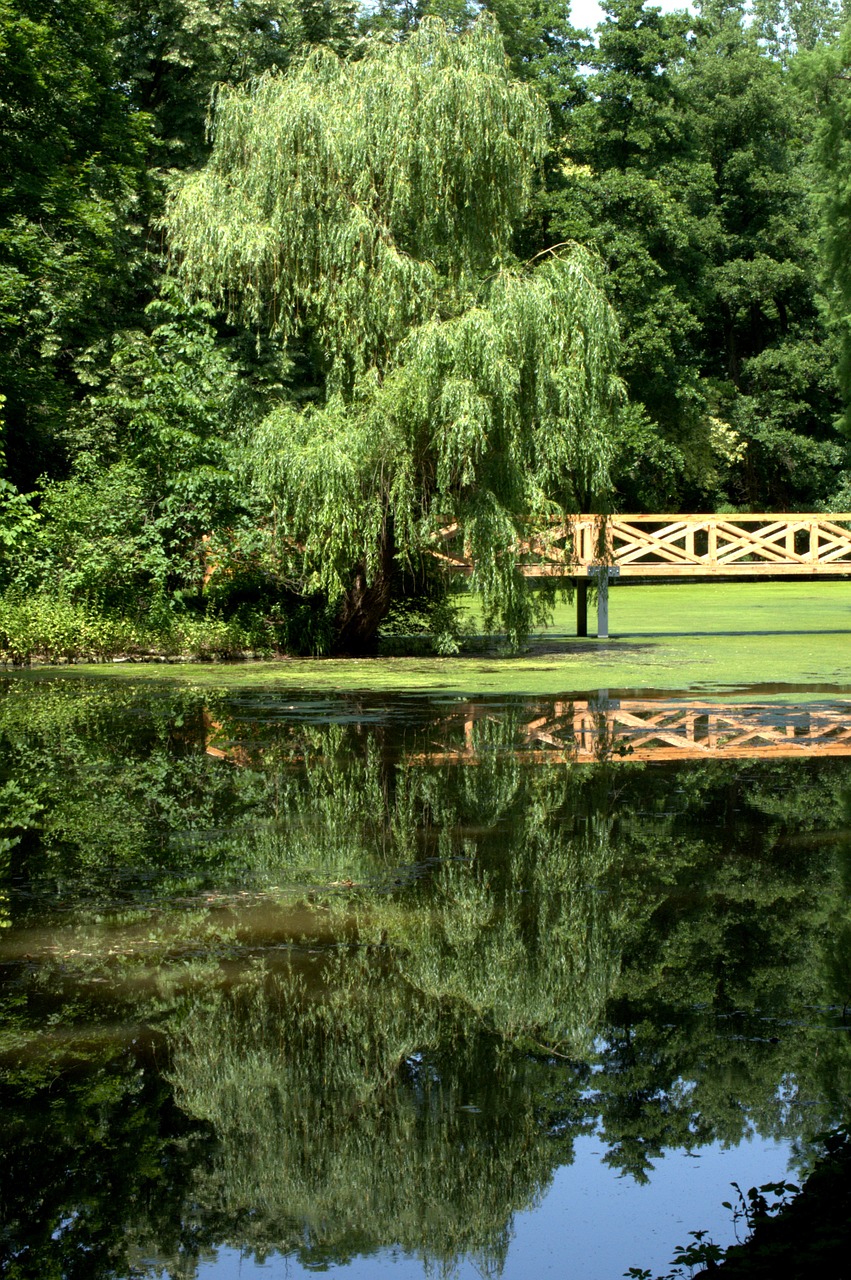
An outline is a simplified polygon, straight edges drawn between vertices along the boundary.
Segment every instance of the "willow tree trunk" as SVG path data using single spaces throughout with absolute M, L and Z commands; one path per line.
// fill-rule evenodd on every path
M 394 540 L 389 527 L 381 539 L 378 562 L 369 581 L 363 565 L 356 566 L 351 585 L 344 595 L 337 617 L 336 653 L 349 656 L 373 654 L 377 651 L 378 630 L 390 607 L 394 566 Z

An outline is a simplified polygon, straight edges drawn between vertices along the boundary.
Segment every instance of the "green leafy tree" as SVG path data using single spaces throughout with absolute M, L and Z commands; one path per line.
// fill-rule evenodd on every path
M 578 238 L 596 248 L 608 266 L 605 288 L 623 323 L 622 371 L 633 408 L 618 423 L 615 480 L 622 509 L 676 507 L 703 467 L 699 438 L 701 413 L 699 338 L 705 231 L 703 221 L 711 180 L 697 141 L 696 122 L 685 101 L 685 70 L 694 56 L 693 18 L 681 13 L 664 14 L 638 0 L 611 0 L 597 31 L 597 47 L 589 53 L 588 98 L 565 120 L 564 165 L 550 174 L 550 221 L 558 238 Z
M 323 41 L 343 50 L 354 36 L 354 6 L 347 0 L 292 0 L 281 4 L 229 3 L 224 0 L 132 0 L 4 0 L 0 7 L 0 356 L 0 392 L 6 396 L 6 451 L 10 482 L 25 492 L 41 477 L 63 479 L 78 448 L 74 429 L 80 405 L 87 400 L 96 355 L 121 331 L 144 327 L 143 310 L 155 295 L 162 267 L 161 236 L 155 225 L 163 207 L 163 169 L 198 164 L 207 153 L 205 123 L 212 87 L 219 82 L 236 82 L 265 69 L 285 67 L 296 52 Z
M 731 503 L 750 510 L 811 507 L 830 500 L 847 455 L 831 424 L 837 410 L 833 341 L 820 291 L 811 157 L 812 109 L 790 71 L 792 53 L 775 40 L 766 45 L 739 5 L 703 5 L 700 16 L 663 13 L 636 0 L 611 0 L 591 54 L 587 99 L 565 118 L 562 167 L 549 172 L 549 225 L 561 238 L 574 237 L 596 248 L 608 266 L 606 289 L 622 320 L 622 368 L 632 407 L 617 423 L 615 480 L 619 505 L 641 509 L 703 509 Z M 776 11 L 773 18 L 791 32 L 794 16 Z
M 0 416 L 0 584 L 5 585 L 12 573 L 15 565 L 23 550 L 29 549 L 38 527 L 39 517 L 32 504 L 30 495 L 21 494 L 3 473 L 6 469 L 5 449 L 3 439 L 3 420 Z M 5 404 L 5 397 L 0 393 L 0 414 Z
M 262 77 L 243 90 L 220 92 L 216 103 L 213 152 L 208 167 L 179 186 L 167 215 L 171 241 L 187 285 L 238 315 L 275 329 L 285 339 L 311 342 L 324 368 L 323 399 L 312 407 L 283 409 L 266 421 L 256 440 L 254 474 L 282 536 L 278 545 L 294 580 L 338 602 L 338 647 L 349 652 L 369 647 L 392 600 L 394 575 L 400 567 L 417 567 L 446 526 L 462 526 L 489 619 L 498 621 L 515 641 L 527 632 L 541 596 L 531 597 L 516 566 L 526 520 L 595 501 L 607 488 L 607 429 L 617 397 L 615 319 L 602 294 L 594 262 L 579 249 L 550 254 L 534 268 L 515 266 L 510 251 L 511 232 L 528 204 L 546 144 L 546 111 L 540 102 L 509 76 L 499 35 L 486 19 L 458 37 L 432 19 L 399 45 L 374 40 L 356 62 L 319 52 L 285 77 Z
M 88 375 L 94 384 L 86 403 L 74 417 L 73 438 L 77 453 L 70 477 L 42 483 L 40 507 L 43 518 L 37 542 L 17 564 L 18 583 L 41 586 L 103 609 L 142 613 L 200 597 L 206 568 L 205 539 L 224 523 L 239 522 L 246 511 L 237 487 L 235 459 L 244 433 L 263 401 L 262 364 L 254 353 L 251 371 L 245 367 L 238 344 L 221 341 L 213 325 L 211 307 L 203 302 L 189 303 L 169 281 L 146 310 L 143 327 L 115 334 L 107 361 Z
M 846 434 L 851 428 L 851 307 L 851 259 L 848 252 L 848 240 L 851 229 L 851 195 L 848 183 L 851 129 L 851 26 L 846 23 L 837 42 L 811 55 L 803 64 L 804 77 L 811 88 L 819 108 L 819 116 L 815 147 L 818 162 L 823 237 L 823 263 L 827 296 L 836 328 L 839 347 L 838 369 L 844 409 L 842 423 Z
M 228 0 L 121 0 L 116 11 L 115 48 L 122 79 L 136 108 L 150 115 L 154 133 L 153 157 L 158 166 L 191 167 L 205 158 L 208 150 L 205 125 L 210 95 L 216 84 L 236 84 L 269 69 L 282 70 L 306 47 L 323 44 L 342 52 L 353 42 L 356 5 L 350 0 L 243 0 L 237 5 Z
M 833 346 L 819 290 L 815 208 L 810 195 L 814 185 L 809 150 L 814 124 L 811 108 L 780 60 L 767 56 L 738 8 L 707 7 L 708 30 L 699 42 L 689 86 L 689 103 L 697 121 L 702 152 L 714 178 L 707 219 L 704 305 L 701 312 L 702 370 L 712 413 L 735 430 L 744 447 L 720 485 L 737 505 L 759 510 L 809 507 L 827 498 L 835 486 L 835 476 L 847 455 L 832 425 L 837 409 Z
M 570 4 L 560 0 L 490 0 L 482 5 L 465 0 L 380 0 L 377 5 L 361 10 L 358 23 L 359 29 L 368 34 L 391 34 L 395 37 L 410 35 L 427 17 L 440 18 L 456 31 L 468 30 L 483 11 L 492 15 L 498 24 L 511 70 L 515 77 L 529 82 L 549 106 L 556 131 L 564 131 L 566 110 L 585 98 L 585 79 L 581 68 L 587 63 L 591 43 L 588 33 L 577 29 L 570 21 Z
M 56 5 L 37 0 L 4 0 L 0 10 L 0 332 L 0 390 L 6 397 L 6 450 L 12 483 L 28 490 L 42 471 L 61 472 L 66 460 L 62 436 L 67 410 L 81 391 L 74 367 L 75 355 L 123 322 L 136 306 L 137 292 L 147 284 L 143 229 L 148 193 L 146 166 L 150 118 L 133 108 L 121 86 L 113 48 L 114 16 L 108 0 L 62 0 Z
M 788 60 L 800 51 L 808 51 L 836 39 L 842 24 L 844 7 L 842 0 L 755 0 L 752 9 L 761 39 L 775 57 Z

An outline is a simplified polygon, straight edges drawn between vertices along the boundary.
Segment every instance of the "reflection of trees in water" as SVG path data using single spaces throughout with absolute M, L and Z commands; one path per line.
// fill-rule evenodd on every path
M 126 1102 L 104 1102 L 105 1077 L 80 1034 L 72 1073 L 50 1061 L 46 1021 L 65 1028 L 115 1019 L 157 1022 L 173 1047 L 174 1111 L 140 1088 L 136 1101 L 151 1160 L 183 1171 L 149 1216 L 138 1165 L 113 1170 L 136 1199 L 117 1201 L 141 1253 L 193 1254 L 222 1240 L 258 1251 L 288 1247 L 315 1263 L 396 1242 L 441 1264 L 469 1250 L 487 1267 L 499 1267 L 512 1213 L 538 1197 L 555 1166 L 570 1159 L 572 1137 L 600 1123 L 610 1163 L 640 1178 L 664 1148 L 737 1141 L 748 1131 L 794 1139 L 806 1163 L 816 1131 L 847 1115 L 849 1066 L 842 1008 L 851 998 L 847 791 L 850 767 L 841 760 L 651 768 L 622 762 L 583 766 L 520 764 L 508 749 L 517 736 L 511 713 L 473 724 L 478 764 L 434 767 L 416 761 L 434 726 L 425 712 L 405 732 L 350 723 L 245 727 L 220 703 L 212 706 L 223 735 L 240 739 L 241 762 L 206 755 L 205 699 L 193 694 L 86 696 L 71 706 L 67 688 L 0 700 L 5 792 L 14 867 L 22 882 L 82 901 L 72 931 L 54 928 L 53 951 L 12 970 L 5 1000 L 6 1061 L 19 1088 L 6 1115 L 33 1169 L 58 1124 L 70 1188 L 49 1200 L 55 1222 L 79 1212 L 70 1187 L 93 1184 L 84 1148 L 98 1124 L 121 1133 Z M 216 1137 L 203 1164 L 172 1160 L 178 1115 L 198 1143 Z M 86 903 L 103 916 L 117 869 L 132 876 L 121 892 L 135 911 L 87 924 Z M 73 1083 L 76 1119 L 58 1117 L 47 1102 L 58 1078 Z M 229 894 L 242 885 L 263 900 L 268 937 Z M 194 910 L 144 907 L 150 893 L 188 895 Z M 25 1130 L 32 1098 L 45 1103 L 39 1133 Z M 14 809 L 27 787 L 38 807 Z M 144 1059 L 140 1079 L 155 1080 L 154 1063 Z M 6 1147 L 11 1180 L 18 1154 Z
M 10 1280 L 107 1280 L 132 1274 L 131 1263 L 151 1256 L 152 1247 L 164 1257 L 175 1258 L 186 1248 L 197 1255 L 189 1214 L 182 1213 L 193 1168 L 212 1155 L 210 1132 L 176 1107 L 169 1087 L 155 1068 L 149 1044 L 123 1048 L 98 1035 L 69 1051 L 59 1032 L 52 1045 L 42 1044 L 38 1058 L 23 1056 L 16 1061 L 7 1053 L 0 1060 L 0 1272 Z M 196 1274 L 194 1264 L 184 1274 Z
M 552 1104 L 566 1112 L 580 1088 L 576 1069 L 546 1067 L 472 1025 L 466 1011 L 423 999 L 379 960 L 363 954 L 331 960 L 320 988 L 292 971 L 247 980 L 233 990 L 195 1004 L 177 1034 L 172 1073 L 176 1099 L 186 1111 L 213 1124 L 220 1144 L 212 1166 L 198 1173 L 191 1194 L 224 1238 L 262 1254 L 273 1248 L 291 1250 L 313 1261 L 337 1260 L 394 1243 L 430 1261 L 446 1265 L 467 1252 L 489 1273 L 503 1261 L 512 1213 L 533 1203 L 556 1165 L 570 1155 L 562 1142 L 548 1141 Z
M 748 764 L 729 769 L 719 762 L 702 769 L 675 771 L 672 780 L 684 790 L 679 804 L 661 792 L 660 775 L 648 770 L 645 812 L 663 809 L 662 824 L 630 821 L 635 850 L 621 888 L 629 902 L 617 998 L 610 1001 L 598 1083 L 608 1161 L 641 1177 L 664 1146 L 698 1146 L 713 1139 L 734 1145 L 751 1133 L 794 1141 L 800 1167 L 811 1164 L 814 1137 L 847 1115 L 851 1063 L 841 1007 L 843 999 L 826 962 L 838 936 L 837 917 L 848 913 L 842 868 L 848 848 L 842 796 L 849 784 L 848 765 Z M 704 813 L 704 825 L 695 830 L 694 815 Z
M 576 831 L 554 817 L 574 789 L 564 771 L 546 770 L 523 786 L 520 805 L 503 850 L 495 857 L 445 860 L 431 879 L 427 900 L 398 922 L 390 920 L 389 936 L 401 949 L 400 965 L 408 981 L 429 996 L 460 999 L 487 1024 L 509 1038 L 543 1039 L 550 1048 L 576 1056 L 589 1051 L 619 969 L 618 904 L 604 889 L 616 858 L 603 818 Z
M 12 899 L 16 916 L 30 910 L 34 896 L 42 910 L 81 904 L 105 909 L 208 884 L 212 849 L 205 838 L 266 800 L 265 779 L 247 771 L 235 789 L 229 768 L 215 771 L 199 746 L 203 741 L 203 697 L 177 690 L 141 696 L 138 690 L 70 679 L 56 682 L 7 681 L 0 686 L 0 863 L 27 892 Z

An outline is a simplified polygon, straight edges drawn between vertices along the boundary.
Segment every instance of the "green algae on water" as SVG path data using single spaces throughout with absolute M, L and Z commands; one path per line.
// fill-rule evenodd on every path
M 442 658 L 425 656 L 364 659 L 289 659 L 256 662 L 159 664 L 125 663 L 45 669 L 55 674 L 108 676 L 112 679 L 175 681 L 200 687 L 335 691 L 442 691 L 467 694 L 510 693 L 550 694 L 604 688 L 720 693 L 756 686 L 828 686 L 835 691 L 851 686 L 851 581 L 809 581 L 646 584 L 618 584 L 610 593 L 610 639 L 577 638 L 573 606 L 560 604 L 548 629 L 531 637 L 523 653 L 511 656 L 496 654 Z

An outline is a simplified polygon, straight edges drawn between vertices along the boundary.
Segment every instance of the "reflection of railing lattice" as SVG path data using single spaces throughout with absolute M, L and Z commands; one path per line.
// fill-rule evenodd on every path
M 599 699 L 530 704 L 518 719 L 508 721 L 503 714 L 496 715 L 483 703 L 467 703 L 430 724 L 428 748 L 402 752 L 399 762 L 407 765 L 478 764 L 493 754 L 509 755 L 523 762 L 594 762 L 603 760 L 666 761 L 724 758 L 851 756 L 851 702 L 804 706 L 777 704 L 730 705 L 685 701 Z M 243 767 L 264 756 L 265 736 L 232 738 L 237 724 L 224 725 L 205 714 L 206 754 Z M 303 758 L 296 735 L 292 740 L 291 764 Z
M 534 716 L 519 727 L 513 751 L 522 761 L 589 761 L 624 758 L 639 761 L 664 761 L 696 759 L 851 755 L 851 707 L 806 707 L 775 705 L 726 706 L 720 704 L 622 700 L 604 703 L 582 701 L 554 704 L 546 714 Z M 469 714 L 464 721 L 464 745 L 454 748 L 437 747 L 431 752 L 419 753 L 411 760 L 420 763 L 478 763 L 486 752 L 478 746 L 476 724 L 482 714 Z

